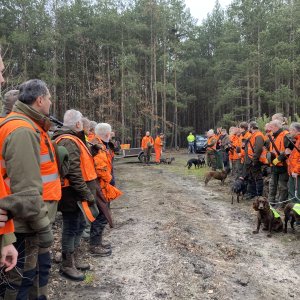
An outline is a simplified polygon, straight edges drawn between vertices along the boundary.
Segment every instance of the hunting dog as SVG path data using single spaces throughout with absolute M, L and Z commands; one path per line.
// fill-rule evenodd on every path
M 216 171 L 210 171 L 205 174 L 205 186 L 207 186 L 208 182 L 213 178 L 217 180 L 220 180 L 222 185 L 224 185 L 224 182 L 228 174 L 228 171 L 224 170 L 220 171 L 222 172 Z
M 232 199 L 231 204 L 233 204 L 234 193 L 237 197 L 237 203 L 239 203 L 240 196 L 242 200 L 243 198 L 243 197 L 247 190 L 247 182 L 246 180 L 239 177 L 233 183 L 231 188 L 232 194 Z
M 253 234 L 257 234 L 259 231 L 262 222 L 264 226 L 262 230 L 267 230 L 270 232 L 266 235 L 271 238 L 271 234 L 272 230 L 277 231 L 277 232 L 282 231 L 283 227 L 283 223 L 279 214 L 271 208 L 267 198 L 260 196 L 258 197 L 257 197 L 253 203 L 253 209 L 258 212 L 257 213 L 257 226 L 256 230 L 253 231 Z
M 190 169 L 194 163 L 195 168 L 199 168 L 201 166 L 205 165 L 205 160 L 202 156 L 198 155 L 198 158 L 193 158 L 188 160 L 186 165 L 185 166 L 186 168 L 187 166 L 189 170 Z
M 173 157 L 170 157 L 166 158 L 162 158 L 160 159 L 160 163 L 167 164 L 171 164 L 174 160 L 175 162 L 175 158 Z
M 291 227 L 293 231 L 294 233 L 295 231 L 294 225 L 295 221 L 300 222 L 300 213 L 299 215 L 300 208 L 300 204 L 290 203 L 289 203 L 284 207 L 285 223 L 284 232 L 287 233 L 287 224 L 290 219 L 290 221 Z

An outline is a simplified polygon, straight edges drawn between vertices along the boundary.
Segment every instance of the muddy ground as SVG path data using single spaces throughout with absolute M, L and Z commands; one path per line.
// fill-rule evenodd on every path
M 93 269 L 88 272 L 85 282 L 77 283 L 66 280 L 58 275 L 58 265 L 54 266 L 51 281 L 51 299 L 83 299 L 87 300 L 98 299 L 117 300 L 196 299 L 299 299 L 300 291 L 300 225 L 296 234 L 289 234 L 278 233 L 268 238 L 265 231 L 253 236 L 252 231 L 256 225 L 256 216 L 249 201 L 231 205 L 230 187 L 228 183 L 221 187 L 219 182 L 210 181 L 208 187 L 204 187 L 203 178 L 204 169 L 196 170 L 188 170 L 184 166 L 190 156 L 177 152 L 164 156 L 175 156 L 176 160 L 170 165 L 156 165 L 144 166 L 135 159 L 120 159 L 115 164 L 117 183 L 124 193 L 121 199 L 112 203 L 112 211 L 116 228 L 105 231 L 105 239 L 113 244 L 113 254 L 106 258 L 92 258 L 85 254 Z M 60 229 L 59 220 L 56 229 Z M 60 248 L 57 242 L 56 251 Z

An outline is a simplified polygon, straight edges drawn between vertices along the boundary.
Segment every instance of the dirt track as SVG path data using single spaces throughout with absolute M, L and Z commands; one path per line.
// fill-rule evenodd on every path
M 116 174 L 119 186 L 125 194 L 122 198 L 112 204 L 112 210 L 116 225 L 114 229 L 106 231 L 105 237 L 113 244 L 113 255 L 107 258 L 89 258 L 93 268 L 88 274 L 86 282 L 78 284 L 67 281 L 57 275 L 57 266 L 53 268 L 52 293 L 53 299 L 102 299 L 117 300 L 180 299 L 281 299 L 298 298 L 300 294 L 300 226 L 295 234 L 276 234 L 267 239 L 265 231 L 253 236 L 252 231 L 255 227 L 256 218 L 250 202 L 230 204 L 229 186 L 221 187 L 219 183 L 211 181 L 206 189 L 201 179 L 196 176 L 199 171 L 183 169 L 188 155 L 175 153 L 176 161 L 171 165 L 157 165 L 144 166 L 132 160 L 123 160 L 116 162 Z

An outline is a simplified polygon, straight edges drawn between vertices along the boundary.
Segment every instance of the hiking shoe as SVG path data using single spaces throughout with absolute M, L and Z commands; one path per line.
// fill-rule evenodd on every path
M 90 252 L 92 254 L 90 255 L 103 257 L 110 256 L 112 252 L 111 248 L 109 249 L 105 249 L 102 245 L 98 245 L 96 246 L 90 246 Z

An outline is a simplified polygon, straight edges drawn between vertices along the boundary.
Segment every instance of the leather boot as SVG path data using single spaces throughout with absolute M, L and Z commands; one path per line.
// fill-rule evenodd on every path
M 103 238 L 101 236 L 100 243 L 101 247 L 105 249 L 111 250 L 111 244 L 107 242 L 103 242 Z
M 83 271 L 89 270 L 90 269 L 90 265 L 89 264 L 84 262 L 82 259 L 83 255 L 81 251 L 80 252 L 80 248 L 76 248 L 74 252 L 74 257 L 75 265 L 76 269 Z
M 62 263 L 60 269 L 60 273 L 64 276 L 72 280 L 77 281 L 83 281 L 85 278 L 84 274 L 76 269 L 74 259 L 74 254 L 72 253 L 63 253 L 62 256 Z
M 90 248 L 90 253 L 94 256 L 99 256 L 103 257 L 110 256 L 112 252 L 111 249 L 106 249 L 100 245 L 91 245 Z

